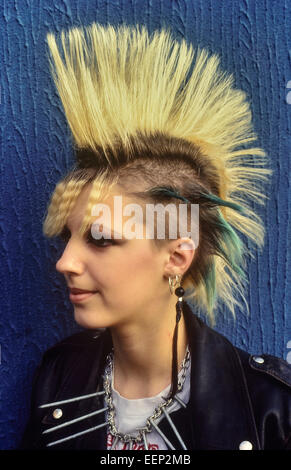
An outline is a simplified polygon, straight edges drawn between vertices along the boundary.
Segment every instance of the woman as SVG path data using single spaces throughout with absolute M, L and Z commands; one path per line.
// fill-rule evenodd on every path
M 218 58 L 181 42 L 174 41 L 169 32 L 163 30 L 150 36 L 145 28 L 100 26 L 93 24 L 83 29 L 75 28 L 61 35 L 62 53 L 58 48 L 54 35 L 48 34 L 48 42 L 52 58 L 51 69 L 76 145 L 76 167 L 55 188 L 43 228 L 46 236 L 61 236 L 66 242 L 63 254 L 55 268 L 64 275 L 69 288 L 76 321 L 86 330 L 60 342 L 45 353 L 35 378 L 31 414 L 21 448 L 99 449 L 291 449 L 290 400 L 290 367 L 283 360 L 267 355 L 254 357 L 235 347 L 224 337 L 205 325 L 194 313 L 204 308 L 213 324 L 215 310 L 224 302 L 233 314 L 246 281 L 244 254 L 248 252 L 239 237 L 239 231 L 261 247 L 263 240 L 263 229 L 260 219 L 250 207 L 250 200 L 263 203 L 264 195 L 257 186 L 268 177 L 263 149 L 243 148 L 256 139 L 251 123 L 251 114 L 244 92 L 233 88 L 233 78 L 220 71 Z M 156 209 L 159 218 L 151 217 Z

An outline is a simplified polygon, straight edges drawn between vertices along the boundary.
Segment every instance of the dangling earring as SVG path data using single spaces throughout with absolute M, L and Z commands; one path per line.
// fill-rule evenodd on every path
M 178 298 L 176 305 L 176 325 L 179 322 L 182 314 L 182 308 L 183 296 L 185 293 L 185 292 L 182 286 L 180 286 L 175 289 L 175 294 Z
M 176 324 L 179 322 L 182 314 L 182 306 L 183 296 L 185 292 L 183 288 L 180 284 L 181 284 L 181 275 L 177 275 L 174 277 L 169 276 L 169 285 L 171 294 L 175 293 L 175 294 L 178 298 L 178 300 L 176 304 Z
M 181 276 L 176 274 L 175 279 L 169 276 L 169 283 L 171 294 L 173 294 L 175 287 L 175 294 L 178 298 L 176 305 L 176 323 L 174 331 L 173 339 L 172 352 L 172 385 L 169 397 L 173 397 L 176 393 L 178 388 L 178 364 L 177 351 L 178 329 L 178 325 L 182 315 L 182 308 L 183 296 L 185 292 L 182 286 L 180 285 L 181 281 Z

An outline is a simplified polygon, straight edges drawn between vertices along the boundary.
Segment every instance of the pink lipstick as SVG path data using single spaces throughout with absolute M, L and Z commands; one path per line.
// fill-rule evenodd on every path
M 91 297 L 99 291 L 88 291 L 80 289 L 75 288 L 71 288 L 70 291 L 70 299 L 72 303 L 77 303 L 82 302 L 86 300 Z

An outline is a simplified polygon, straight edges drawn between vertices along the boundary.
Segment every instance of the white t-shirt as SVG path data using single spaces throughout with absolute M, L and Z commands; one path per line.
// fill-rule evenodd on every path
M 121 396 L 114 388 L 114 382 L 112 385 L 112 395 L 115 412 L 115 424 L 119 432 L 137 435 L 139 432 L 134 432 L 137 428 L 145 426 L 147 420 L 153 413 L 155 408 L 164 401 L 162 397 L 167 396 L 170 390 L 170 384 L 157 395 L 152 397 L 139 399 L 127 399 Z M 168 448 L 164 440 L 154 428 L 151 432 L 146 434 L 146 438 L 149 450 L 167 450 Z M 190 395 L 190 381 L 191 359 L 186 372 L 186 376 L 183 388 L 177 395 L 186 405 L 188 403 Z M 166 408 L 168 413 L 178 410 L 182 405 L 176 401 L 174 399 L 170 406 Z M 114 438 L 109 431 L 107 437 L 107 450 L 110 450 L 114 442 Z M 116 450 L 129 450 L 129 445 L 119 441 L 115 447 Z M 133 450 L 146 450 L 143 441 L 139 443 L 133 444 Z M 160 417 L 155 422 L 157 425 L 161 419 L 165 418 L 163 412 Z M 179 374 L 179 379 L 182 374 L 182 369 Z

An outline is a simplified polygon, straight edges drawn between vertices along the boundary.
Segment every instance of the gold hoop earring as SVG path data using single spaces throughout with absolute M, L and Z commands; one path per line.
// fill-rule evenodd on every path
M 169 279 L 169 286 L 171 294 L 173 294 L 176 288 L 180 286 L 181 282 L 181 275 L 177 275 L 173 276 L 170 276 Z

